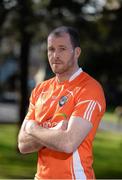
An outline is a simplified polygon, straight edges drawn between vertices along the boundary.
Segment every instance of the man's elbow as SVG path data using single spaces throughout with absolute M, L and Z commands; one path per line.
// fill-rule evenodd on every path
M 69 142 L 70 143 L 66 143 L 64 148 L 64 152 L 68 154 L 73 153 L 77 148 L 73 143 Z
M 28 153 L 27 148 L 23 143 L 18 143 L 18 148 L 21 154 L 27 154 Z

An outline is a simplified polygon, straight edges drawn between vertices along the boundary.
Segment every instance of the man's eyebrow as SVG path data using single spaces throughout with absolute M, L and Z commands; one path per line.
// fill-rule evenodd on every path
M 51 46 L 46 47 L 48 48 L 53 48 L 52 44 Z
M 66 45 L 58 45 L 58 47 L 68 48 L 67 47 Z M 50 46 L 47 47 L 49 48 L 54 48 L 54 46 L 52 45 Z
M 68 46 L 64 45 L 59 45 L 59 47 L 65 47 L 66 48 Z

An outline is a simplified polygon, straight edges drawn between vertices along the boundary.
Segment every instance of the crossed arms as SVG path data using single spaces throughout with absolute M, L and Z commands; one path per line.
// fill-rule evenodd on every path
M 58 126 L 57 127 L 49 129 L 41 127 L 36 121 L 32 120 L 24 120 L 24 121 L 20 130 L 18 138 L 18 145 L 20 152 L 24 154 L 29 153 L 36 152 L 43 148 L 44 147 L 54 150 L 67 153 L 71 153 L 75 151 L 77 148 L 82 142 L 88 134 L 90 131 L 92 127 L 92 123 L 79 117 L 71 116 L 68 123 L 68 125 L 66 121 L 63 121 L 61 126 L 56 125 Z

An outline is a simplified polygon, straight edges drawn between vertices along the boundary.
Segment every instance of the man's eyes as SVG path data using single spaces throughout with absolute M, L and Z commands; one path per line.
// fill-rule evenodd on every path
M 58 49 L 61 51 L 64 51 L 68 49 L 65 48 L 63 47 Z
M 49 48 L 48 51 L 52 52 L 56 49 L 53 48 Z
M 59 53 L 64 51 L 67 50 L 65 47 L 60 47 L 62 48 L 58 48 L 57 50 L 53 48 L 49 48 L 48 51 L 51 52 L 56 52 L 57 51 Z

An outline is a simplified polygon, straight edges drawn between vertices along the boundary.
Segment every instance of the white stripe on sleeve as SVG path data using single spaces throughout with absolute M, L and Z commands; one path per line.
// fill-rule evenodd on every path
M 88 105 L 84 114 L 83 118 L 88 120 L 91 121 L 91 118 L 96 105 L 96 102 L 91 100 Z

